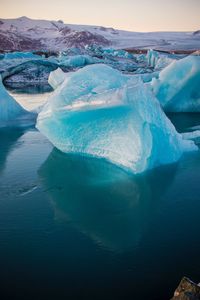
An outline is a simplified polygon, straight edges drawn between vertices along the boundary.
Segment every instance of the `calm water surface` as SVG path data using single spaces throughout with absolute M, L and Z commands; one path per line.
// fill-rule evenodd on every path
M 16 129 L 0 129 L 0 283 L 1 299 L 37 299 L 65 299 L 74 300 L 78 299 L 130 300 L 165 300 L 169 299 L 182 276 L 188 276 L 195 281 L 200 282 L 200 152 L 185 154 L 178 163 L 160 168 L 135 177 L 104 161 L 63 154 L 57 150 L 33 127 L 26 130 Z M 200 124 L 200 115 L 180 115 L 171 117 L 179 130 Z

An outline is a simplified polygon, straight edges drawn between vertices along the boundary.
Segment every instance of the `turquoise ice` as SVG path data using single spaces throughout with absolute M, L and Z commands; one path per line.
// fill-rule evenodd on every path
M 35 117 L 35 114 L 27 111 L 8 93 L 4 86 L 2 82 L 1 75 L 0 77 L 0 127 L 16 125 L 18 126 L 25 125 L 30 125 L 31 122 L 32 124 Z
M 161 52 L 160 52 L 150 49 L 149 51 L 148 49 L 146 60 L 147 58 L 147 64 L 151 67 L 155 69 L 153 70 L 160 70 L 164 68 L 170 64 L 178 59 L 178 57 L 174 55 Z
M 158 79 L 153 79 L 152 82 L 153 91 L 156 96 L 159 100 L 165 111 L 174 112 L 200 112 L 200 56 L 189 56 L 180 60 L 179 60 L 172 63 L 160 72 Z
M 134 173 L 139 173 L 157 166 L 174 162 L 178 160 L 185 149 L 197 149 L 192 141 L 185 140 L 178 134 L 170 121 L 165 115 L 161 108 L 159 103 L 152 93 L 148 86 L 144 84 L 139 77 L 127 76 L 105 65 L 92 65 L 70 74 L 58 88 L 54 92 L 45 106 L 38 116 L 36 127 L 60 150 L 67 153 L 73 153 L 105 159 L 125 169 Z

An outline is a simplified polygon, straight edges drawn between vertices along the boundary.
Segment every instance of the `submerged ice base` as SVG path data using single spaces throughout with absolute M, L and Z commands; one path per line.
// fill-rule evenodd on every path
M 184 140 L 181 135 L 177 133 L 174 127 L 162 110 L 159 103 L 152 93 L 148 86 L 144 84 L 139 77 L 127 76 L 122 74 L 118 71 L 104 65 L 92 65 L 70 74 L 55 91 L 38 116 L 36 127 L 60 150 L 67 153 L 76 153 L 105 159 L 134 173 L 139 173 L 157 166 L 174 162 L 178 160 L 185 149 L 197 149 L 192 141 Z

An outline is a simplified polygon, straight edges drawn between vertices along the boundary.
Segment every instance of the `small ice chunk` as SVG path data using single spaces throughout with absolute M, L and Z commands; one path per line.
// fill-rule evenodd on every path
M 195 131 L 182 133 L 182 135 L 183 139 L 190 140 L 194 140 L 198 138 L 200 138 L 200 130 L 197 130 Z

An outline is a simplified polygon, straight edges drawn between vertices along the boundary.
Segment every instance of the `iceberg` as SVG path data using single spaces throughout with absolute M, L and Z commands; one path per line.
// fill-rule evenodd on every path
M 0 79 L 0 127 L 15 125 L 22 125 L 25 121 L 25 124 L 29 124 L 30 126 L 30 120 L 32 124 L 33 123 L 33 119 L 35 115 L 36 114 L 27 111 L 22 107 L 15 100 L 6 90 L 2 82 L 1 76 Z
M 31 52 L 9 52 L 4 54 L 4 59 L 35 59 L 39 58 L 37 59 L 41 58 L 40 56 Z
M 156 96 L 159 100 L 161 104 L 165 111 L 170 112 L 200 112 L 200 56 L 189 56 L 177 61 L 172 63 L 160 72 L 158 79 L 153 79 L 151 84 L 152 84 L 153 91 Z
M 92 57 L 88 55 L 73 55 L 75 56 L 64 57 L 66 56 L 61 56 L 60 59 L 60 63 L 64 66 L 73 68 L 77 68 L 84 67 L 84 66 L 96 63 L 97 63 L 100 61 L 96 58 Z
M 178 57 L 174 55 L 166 53 L 160 52 L 150 49 L 147 53 L 147 62 L 150 67 L 154 68 L 154 70 L 160 70 L 164 68 L 170 64 L 178 59 Z
M 54 89 L 55 89 L 60 85 L 61 85 L 66 78 L 68 74 L 72 74 L 71 73 L 67 73 L 63 72 L 61 68 L 57 68 L 56 70 L 51 72 L 49 76 L 48 81 L 49 85 Z
M 152 168 L 177 161 L 185 150 L 197 150 L 193 141 L 184 140 L 180 134 L 178 134 L 174 127 L 163 111 L 159 103 L 148 86 L 138 77 L 125 75 L 114 69 L 105 65 L 99 64 L 85 67 L 71 74 L 64 81 L 54 92 L 45 106 L 38 116 L 36 127 L 61 151 L 67 153 L 76 153 L 87 156 L 102 158 L 123 168 L 133 173 L 139 173 Z
M 90 56 L 97 57 L 102 57 L 111 56 L 121 58 L 133 59 L 134 58 L 133 54 L 132 54 L 125 50 L 112 48 L 102 48 L 101 46 L 93 45 L 88 45 L 90 46 L 86 46 L 85 48 L 86 54 L 87 52 Z
M 6 66 L 5 70 L 3 70 L 2 75 L 1 73 L 3 80 L 7 83 L 15 82 L 42 83 L 46 83 L 48 79 L 49 75 L 50 72 L 53 71 L 58 68 L 58 64 L 54 63 L 49 60 L 41 59 L 37 59 L 33 60 L 28 60 L 24 61 L 22 60 L 18 60 L 12 65 L 10 65 Z
M 130 53 L 126 51 L 121 49 L 122 50 L 119 50 L 111 48 L 106 48 L 108 49 L 105 49 L 102 51 L 104 55 L 110 55 L 116 57 L 122 58 L 133 59 L 134 56 Z

